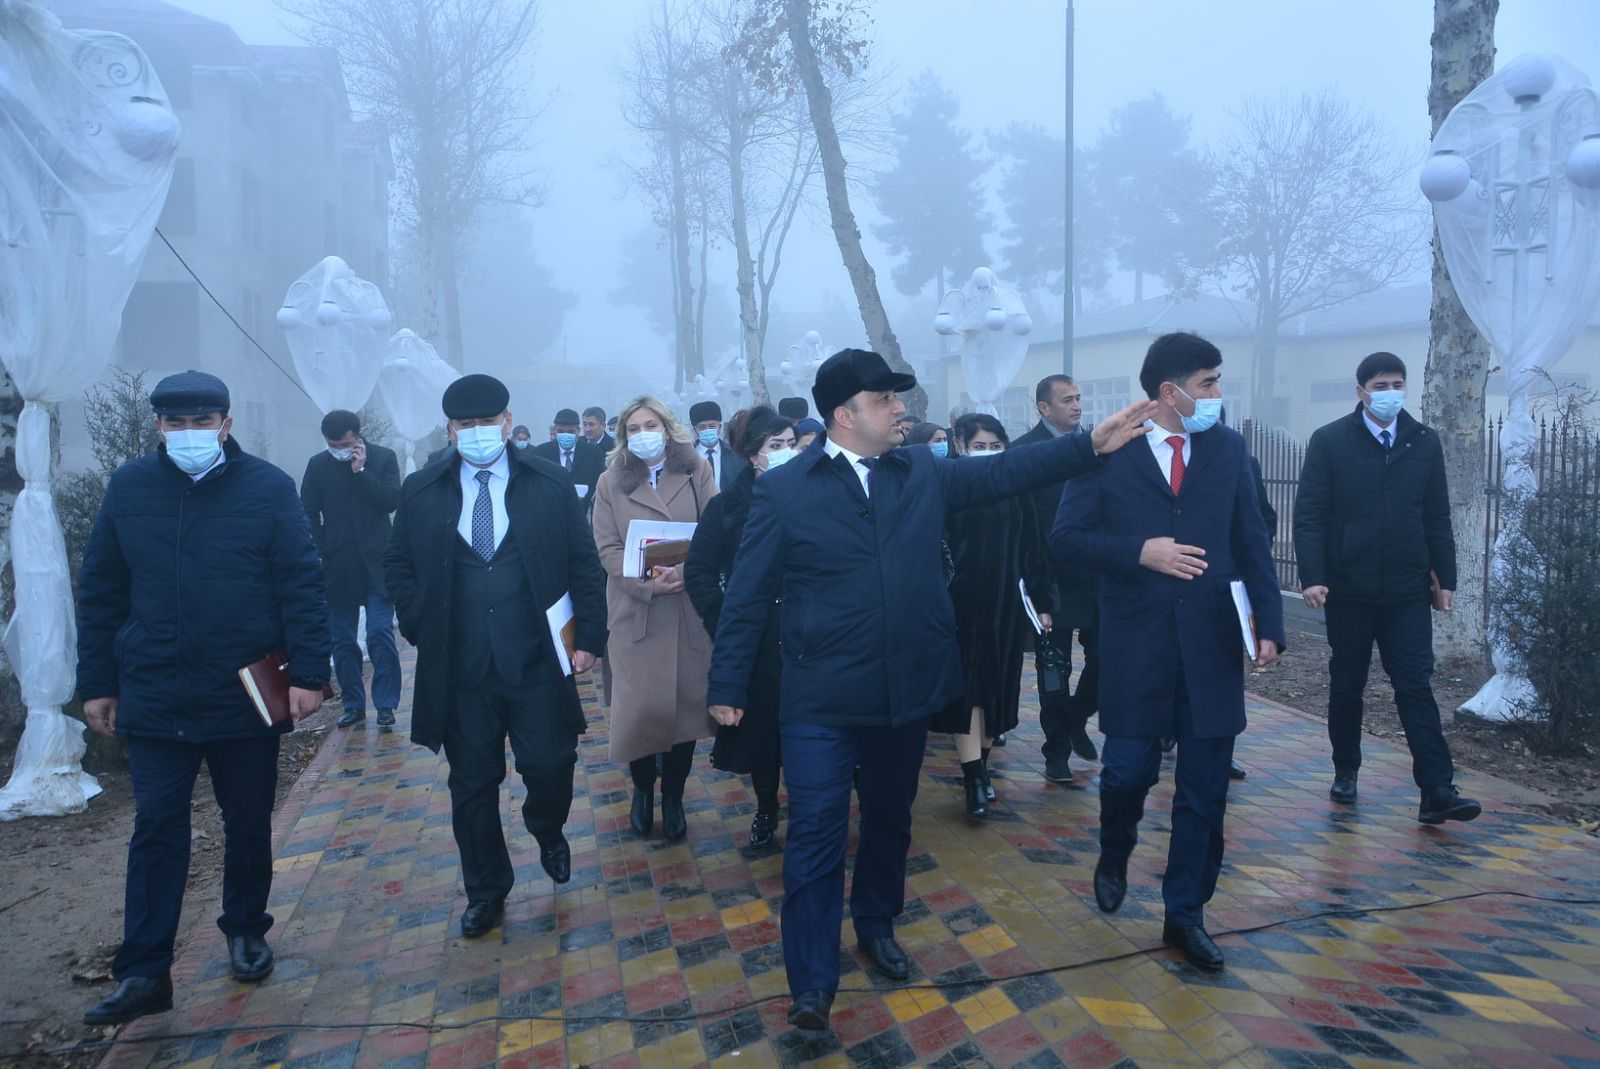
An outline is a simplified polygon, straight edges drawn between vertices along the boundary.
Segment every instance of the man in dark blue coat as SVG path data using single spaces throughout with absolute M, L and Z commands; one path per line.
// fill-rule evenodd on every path
M 1221 424 L 1220 350 L 1195 334 L 1175 333 L 1159 337 L 1149 348 L 1140 375 L 1141 386 L 1158 407 L 1146 441 L 1131 444 L 1091 477 L 1067 484 L 1051 538 L 1054 554 L 1098 572 L 1101 660 L 1099 720 L 1105 737 L 1101 783 L 1101 854 L 1093 877 L 1097 903 L 1107 913 L 1119 908 L 1126 891 L 1126 864 L 1135 845 L 1146 794 L 1159 776 L 1162 737 L 1176 725 L 1178 748 L 1169 855 L 1163 885 L 1165 939 L 1200 969 L 1222 969 L 1224 958 L 1203 927 L 1204 907 L 1214 892 L 1223 854 L 1225 810 L 1234 739 L 1245 728 L 1243 638 L 1229 584 L 1242 579 L 1255 613 L 1259 666 L 1274 661 L 1285 645 L 1281 601 L 1244 438 Z
M 964 686 L 953 609 L 943 578 L 942 538 L 945 513 L 1097 469 L 1102 455 L 1143 433 L 1138 424 L 1154 406 L 1136 405 L 1103 423 L 1093 437 L 1076 436 L 984 461 L 938 459 L 924 446 L 901 450 L 903 404 L 896 394 L 915 387 L 914 376 L 893 372 L 877 353 L 844 349 L 820 367 L 812 394 L 828 429 L 798 459 L 757 479 L 745 533 L 718 625 L 707 700 L 718 723 L 738 723 L 771 603 L 782 590 L 780 731 L 789 799 L 790 833 L 785 847 L 782 931 L 792 1005 L 788 1020 L 803 1029 L 824 1029 L 838 981 L 838 948 L 852 779 L 859 766 L 860 839 L 851 898 L 852 919 L 861 948 L 877 969 L 894 980 L 907 978 L 910 961 L 892 937 L 893 920 L 902 910 L 911 817 L 930 714 L 961 696 Z
M 227 939 L 233 976 L 242 981 L 262 980 L 272 969 L 272 954 L 263 937 L 274 921 L 266 911 L 272 873 L 270 816 L 275 796 L 279 739 L 293 725 L 264 726 L 237 673 L 275 650 L 287 654 L 291 712 L 295 721 L 319 709 L 329 672 L 330 645 L 322 568 L 306 514 L 289 475 L 241 450 L 233 437 L 226 385 L 210 374 L 190 371 L 162 379 L 150 396 L 164 440 L 158 450 L 114 472 L 85 551 L 78 589 L 78 691 L 91 729 L 125 739 L 136 810 L 128 857 L 123 940 L 111 967 L 119 987 L 84 1016 L 89 1024 L 117 1023 L 172 1008 L 170 968 L 190 858 L 190 814 L 194 783 L 203 760 L 224 818 L 223 912 L 217 923 Z

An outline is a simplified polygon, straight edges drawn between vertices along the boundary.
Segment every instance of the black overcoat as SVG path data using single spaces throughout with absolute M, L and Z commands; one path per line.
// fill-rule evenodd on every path
M 405 479 L 391 537 L 383 559 L 389 597 L 396 606 L 399 630 L 417 649 L 411 741 L 437 751 L 442 744 L 444 728 L 452 707 L 450 622 L 455 545 L 462 504 L 459 455 L 453 450 Z M 564 470 L 513 449 L 505 503 L 510 529 L 507 536 L 514 538 L 541 615 L 568 593 L 574 605 L 577 649 L 598 654 L 606 644 L 605 580 L 583 509 Z M 556 711 L 580 734 L 585 725 L 574 678 L 567 678 L 560 688 L 561 707 Z M 553 646 L 547 646 L 554 674 L 559 677 Z
M 400 494 L 400 467 L 394 450 L 368 442 L 366 463 L 360 473 L 353 472 L 348 461 L 337 460 L 324 449 L 309 459 L 301 484 L 301 498 L 323 561 L 330 606 L 363 606 L 369 593 L 383 592 L 382 557 L 391 531 L 391 515 L 398 505 Z

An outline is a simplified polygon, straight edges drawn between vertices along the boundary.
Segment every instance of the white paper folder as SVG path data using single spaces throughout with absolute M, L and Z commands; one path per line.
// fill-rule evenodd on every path
M 1245 650 L 1251 660 L 1255 660 L 1260 655 L 1256 631 L 1256 617 L 1243 580 L 1232 580 L 1229 585 L 1240 627 Z

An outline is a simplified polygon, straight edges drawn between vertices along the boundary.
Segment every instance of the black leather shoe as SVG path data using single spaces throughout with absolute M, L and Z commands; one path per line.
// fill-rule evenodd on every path
M 540 844 L 540 863 L 555 884 L 564 884 L 570 881 L 571 867 L 571 847 L 563 835 L 551 844 Z
M 1180 949 L 1188 962 L 1198 969 L 1210 972 L 1221 971 L 1225 964 L 1223 954 L 1202 926 L 1179 926 L 1168 923 L 1163 927 L 1163 941 L 1166 945 Z
M 859 945 L 862 952 L 868 956 L 874 968 L 888 978 L 897 981 L 904 981 L 908 978 L 910 970 L 910 962 L 904 951 L 892 937 L 882 937 L 863 941 Z
M 376 723 L 381 730 L 392 730 L 396 723 L 395 712 L 391 709 L 378 709 L 376 716 Z
M 1047 758 L 1044 775 L 1047 781 L 1059 784 L 1067 784 L 1074 780 L 1067 756 Z
M 1235 761 L 1230 763 L 1229 778 L 1232 780 L 1242 780 L 1247 778 L 1248 772 L 1240 765 Z
M 336 726 L 342 728 L 351 727 L 357 724 L 364 722 L 366 718 L 365 709 L 361 710 L 347 710 L 340 716 L 336 722 Z
M 630 817 L 630 826 L 640 836 L 647 836 L 654 826 L 654 801 L 652 792 L 641 790 L 635 787 Z
M 1094 761 L 1099 760 L 1099 754 L 1095 745 L 1085 729 L 1080 727 L 1073 732 L 1071 738 L 1072 752 L 1083 760 Z
M 966 816 L 973 819 L 981 819 L 987 815 L 988 807 L 981 774 L 966 771 L 963 778 L 963 784 Z
M 1347 805 L 1355 803 L 1357 795 L 1357 772 L 1336 772 L 1333 783 L 1329 791 L 1329 797 L 1335 802 Z
M 483 902 L 469 903 L 461 918 L 461 935 L 466 938 L 478 938 L 493 930 L 504 920 L 504 898 Z
M 152 977 L 132 977 L 122 980 L 112 994 L 87 1010 L 83 1017 L 84 1024 L 92 1025 L 110 1025 L 128 1022 L 143 1016 L 170 1011 L 173 1007 L 173 988 L 169 975 Z
M 1470 821 L 1481 814 L 1481 804 L 1476 800 L 1460 796 L 1455 786 L 1442 787 L 1424 791 L 1417 819 L 1424 824 L 1437 825 L 1449 820 Z
M 263 937 L 256 935 L 238 935 L 229 937 L 227 941 L 230 958 L 230 966 L 234 979 L 243 982 L 259 981 L 271 973 L 274 963 L 273 953 Z
M 779 816 L 773 811 L 758 810 L 753 819 L 750 834 L 750 846 L 757 848 L 768 846 L 773 842 Z
M 809 1031 L 823 1031 L 829 1028 L 829 1014 L 833 998 L 827 991 L 809 991 L 794 995 L 787 1019 L 789 1024 L 799 1029 Z
M 684 838 L 688 832 L 682 797 L 662 796 L 662 824 L 663 838 L 669 842 Z
M 986 766 L 981 772 L 984 795 L 986 802 L 992 803 L 996 801 L 997 796 L 989 770 Z
M 1097 906 L 1102 912 L 1113 913 L 1117 911 L 1125 898 L 1127 887 L 1126 862 L 1116 863 L 1109 860 L 1102 855 L 1097 862 L 1094 872 L 1093 883 Z

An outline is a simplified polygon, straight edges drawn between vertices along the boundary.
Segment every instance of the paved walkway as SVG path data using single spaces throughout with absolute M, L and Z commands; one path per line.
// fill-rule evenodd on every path
M 850 954 L 830 1036 L 810 1040 L 784 1024 L 784 986 L 777 913 L 782 852 L 747 847 L 752 798 L 739 779 L 712 771 L 702 753 L 688 788 L 689 838 L 671 846 L 629 831 L 626 771 L 607 763 L 605 726 L 593 692 L 572 821 L 573 882 L 555 892 L 519 819 L 520 783 L 507 784 L 505 816 L 519 879 L 503 929 L 475 942 L 458 937 L 461 897 L 443 760 L 396 734 L 335 731 L 280 813 L 273 909 L 277 971 L 258 987 L 232 981 L 222 939 L 203 921 L 179 957 L 177 1012 L 130 1025 L 128 1037 L 245 1028 L 118 1047 L 110 1066 L 579 1066 L 602 1067 L 909 1066 L 1435 1066 L 1600 1067 L 1600 907 L 1557 904 L 1495 893 L 1600 898 L 1600 844 L 1514 804 L 1515 787 L 1479 776 L 1462 781 L 1488 808 L 1476 823 L 1431 830 L 1417 824 L 1407 755 L 1369 738 L 1359 806 L 1345 810 L 1330 803 L 1321 723 L 1258 701 L 1239 753 L 1251 776 L 1232 791 L 1227 864 L 1208 918 L 1211 932 L 1279 925 L 1219 938 L 1230 967 L 1218 977 L 1200 974 L 1158 946 L 1170 776 L 1155 791 L 1124 910 L 1110 919 L 1095 911 L 1089 879 L 1096 854 L 1096 801 L 1086 773 L 1072 789 L 1044 783 L 1032 695 L 1010 747 L 994 751 L 1000 803 L 980 828 L 963 819 L 953 747 L 935 742 L 917 800 L 908 907 L 898 934 L 915 961 L 909 987 L 876 982 Z M 1325 913 L 1406 905 L 1415 909 L 1336 918 Z

